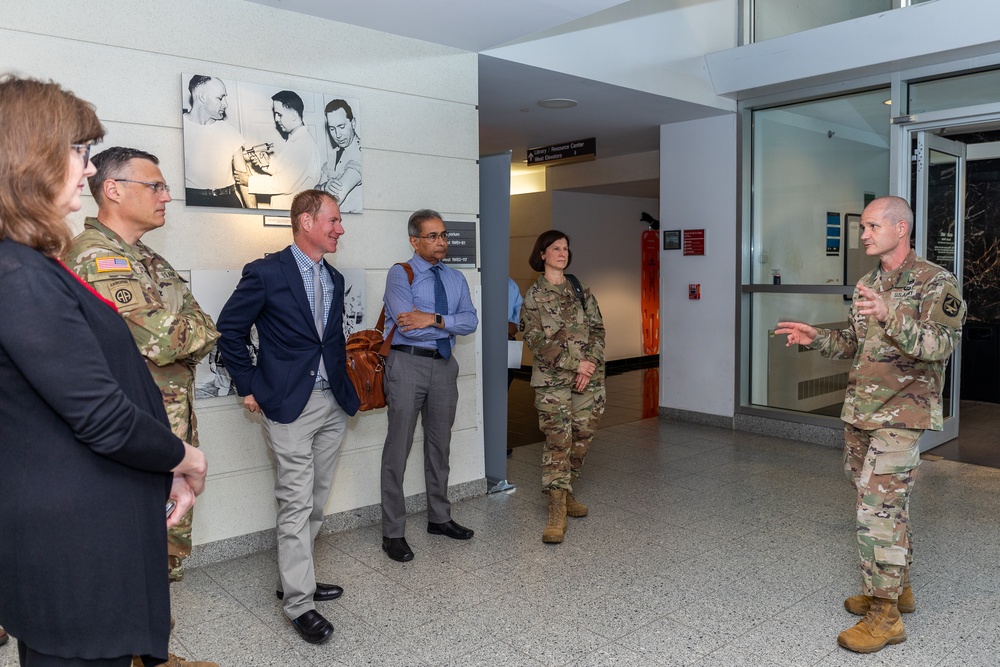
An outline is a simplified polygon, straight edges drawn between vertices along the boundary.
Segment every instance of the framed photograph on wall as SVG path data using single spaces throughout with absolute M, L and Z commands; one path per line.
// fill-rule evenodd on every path
M 339 95 L 242 82 L 206 74 L 182 74 L 182 120 L 184 143 L 185 196 L 187 206 L 289 210 L 294 195 L 303 190 L 313 188 L 323 189 L 338 198 L 342 214 L 362 212 L 362 160 L 358 99 Z

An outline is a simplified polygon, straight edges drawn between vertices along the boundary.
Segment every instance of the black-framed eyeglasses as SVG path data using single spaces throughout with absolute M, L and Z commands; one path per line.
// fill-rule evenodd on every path
M 443 232 L 441 233 L 433 233 L 423 236 L 418 236 L 415 238 L 425 239 L 433 243 L 438 242 L 436 241 L 441 240 L 448 243 L 447 232 Z
M 85 168 L 90 163 L 90 155 L 93 144 L 91 143 L 86 143 L 82 144 L 71 144 L 71 146 L 83 159 Z
M 155 193 L 159 194 L 164 192 L 169 193 L 170 191 L 170 186 L 163 182 L 151 182 L 128 179 L 116 178 L 118 179 L 111 179 L 117 182 L 123 182 L 141 184 L 151 188 Z

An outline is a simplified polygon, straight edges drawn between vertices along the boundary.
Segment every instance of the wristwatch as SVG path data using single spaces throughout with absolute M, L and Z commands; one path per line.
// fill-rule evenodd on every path
M 442 327 L 443 325 L 443 318 L 441 314 L 435 313 L 435 326 Z

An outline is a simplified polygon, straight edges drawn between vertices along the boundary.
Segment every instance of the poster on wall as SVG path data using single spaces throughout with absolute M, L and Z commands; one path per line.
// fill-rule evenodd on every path
M 190 289 L 201 307 L 215 321 L 238 284 L 242 270 L 191 270 L 190 275 Z M 195 399 L 205 399 L 235 395 L 236 391 L 217 346 L 197 365 L 195 379 Z M 343 274 L 345 282 L 343 325 L 345 337 L 355 331 L 371 327 L 366 317 L 365 302 L 365 269 L 344 269 L 339 271 Z M 251 359 L 255 364 L 257 352 L 257 331 L 252 327 L 248 344 Z
M 338 197 L 341 213 L 360 213 L 362 209 L 362 164 L 358 99 L 272 85 L 253 84 L 205 74 L 182 74 L 182 118 L 184 149 L 185 198 L 187 206 L 288 210 L 295 194 L 305 189 L 318 188 Z

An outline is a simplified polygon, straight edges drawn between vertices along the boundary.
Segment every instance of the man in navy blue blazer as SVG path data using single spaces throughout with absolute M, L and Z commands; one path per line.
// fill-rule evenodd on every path
M 219 349 L 237 390 L 251 414 L 260 411 L 263 430 L 276 462 L 277 533 L 280 586 L 276 592 L 299 635 L 308 642 L 320 644 L 330 638 L 334 627 L 315 609 L 315 602 L 335 599 L 341 595 L 342 587 L 316 582 L 313 560 L 313 543 L 320 529 L 348 416 L 356 414 L 360 401 L 346 373 L 345 337 L 343 333 L 344 277 L 324 260 L 324 254 L 335 253 L 344 230 L 337 199 L 321 190 L 306 190 L 296 195 L 291 206 L 293 244 L 279 252 L 246 264 L 239 284 L 218 317 Z M 256 367 L 252 362 L 247 346 L 252 326 L 257 328 L 259 343 Z

